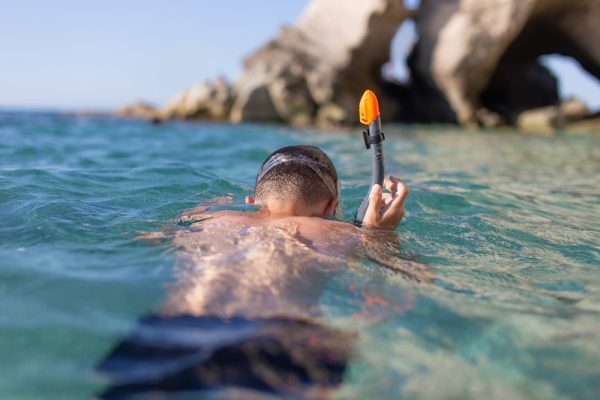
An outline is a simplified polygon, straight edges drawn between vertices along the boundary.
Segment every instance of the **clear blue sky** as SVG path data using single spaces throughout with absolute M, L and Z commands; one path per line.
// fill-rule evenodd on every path
M 211 2 L 196 0 L 151 1 L 131 0 L 94 2 L 69 0 L 42 1 L 24 0 L 14 1 L 0 0 L 0 54 L 2 58 L 0 70 L 0 107 L 53 108 L 114 108 L 138 99 L 144 99 L 162 105 L 181 89 L 201 80 L 223 75 L 233 80 L 240 74 L 243 57 L 274 36 L 282 25 L 295 23 L 308 0 L 253 1 L 243 0 L 220 0 Z M 553 57 L 547 62 L 563 79 L 563 94 L 577 94 L 595 107 L 600 107 L 600 85 L 594 79 L 586 78 L 572 62 Z M 394 54 L 401 58 L 414 36 L 409 28 L 394 41 Z M 402 61 L 395 61 L 394 70 L 402 76 Z

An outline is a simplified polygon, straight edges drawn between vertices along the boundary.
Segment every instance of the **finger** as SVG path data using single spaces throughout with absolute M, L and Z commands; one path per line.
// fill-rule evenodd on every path
M 393 198 L 393 195 L 390 193 L 383 193 L 382 195 L 382 199 L 383 203 L 387 206 L 388 205 L 392 202 Z
M 397 184 L 404 182 L 400 178 L 390 175 L 388 179 Z
M 392 212 L 396 212 L 401 209 L 403 208 L 404 202 L 408 195 L 409 191 L 405 184 L 401 182 L 398 182 L 396 195 L 393 200 L 388 209 L 392 211 Z
M 404 202 L 409 193 L 408 187 L 400 180 L 398 180 L 397 185 L 397 196 L 402 198 L 402 202 Z
M 397 184 L 399 181 L 399 179 L 394 177 L 390 175 L 389 177 L 384 180 L 384 187 L 388 190 L 393 193 L 395 193 L 397 189 Z
M 370 192 L 369 199 L 369 204 L 365 214 L 364 223 L 368 225 L 373 225 L 377 224 L 380 215 L 380 211 L 382 198 L 382 189 L 380 184 L 374 184 Z

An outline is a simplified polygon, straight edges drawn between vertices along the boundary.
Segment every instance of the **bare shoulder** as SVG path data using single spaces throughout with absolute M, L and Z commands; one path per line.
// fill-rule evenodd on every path
M 211 212 L 203 214 L 203 220 L 198 222 L 193 225 L 210 225 L 229 226 L 233 228 L 245 226 L 261 226 L 269 228 L 281 228 L 295 231 L 305 238 L 313 240 L 318 240 L 324 237 L 345 235 L 360 237 L 360 229 L 351 224 L 345 222 L 314 217 L 296 217 L 274 218 L 267 216 L 260 212 L 220 211 L 215 212 Z
M 212 223 L 251 224 L 257 224 L 262 219 L 259 212 L 253 212 L 233 211 L 226 210 L 222 211 L 206 212 L 201 215 L 202 219 L 192 225 L 204 225 Z
M 303 225 L 309 228 L 320 230 L 326 232 L 336 231 L 350 233 L 350 234 L 354 233 L 358 234 L 360 231 L 357 227 L 349 223 L 344 222 L 335 220 L 329 220 L 321 218 L 309 217 L 293 217 L 296 219 Z
M 238 229 L 243 227 L 254 226 L 261 226 L 267 228 L 279 228 L 285 231 L 293 231 L 306 239 L 313 240 L 320 240 L 333 237 L 352 237 L 359 238 L 361 234 L 360 229 L 351 224 L 345 222 L 314 217 L 296 217 L 272 218 L 259 211 L 255 212 L 229 211 L 218 211 L 204 213 L 201 220 L 191 225 L 194 226 L 209 228 L 213 226 L 232 230 L 232 233 Z
M 339 239 L 356 239 L 360 238 L 360 230 L 353 225 L 345 222 L 312 217 L 291 217 L 285 219 L 284 223 L 292 224 L 296 226 L 300 234 L 304 237 L 311 240 L 320 240 L 336 238 Z

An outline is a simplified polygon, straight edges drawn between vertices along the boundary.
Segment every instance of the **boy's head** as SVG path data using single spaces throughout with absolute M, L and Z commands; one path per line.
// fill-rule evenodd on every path
M 329 203 L 337 202 L 338 195 L 338 178 L 334 165 L 328 156 L 320 149 L 314 146 L 301 145 L 284 147 L 271 154 L 263 163 L 257 176 L 254 194 L 257 202 L 262 203 L 273 200 L 283 201 L 294 200 L 300 200 L 308 207 L 313 207 L 325 202 Z

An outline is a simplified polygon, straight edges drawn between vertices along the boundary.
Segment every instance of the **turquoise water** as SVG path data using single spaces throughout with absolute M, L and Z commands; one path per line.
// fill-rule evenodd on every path
M 372 264 L 345 272 L 329 282 L 319 304 L 330 323 L 360 333 L 356 354 L 336 397 L 347 399 L 380 398 L 594 399 L 600 391 L 600 136 L 522 136 L 505 132 L 480 134 L 387 126 L 386 168 L 406 181 L 410 188 L 406 218 L 398 231 L 403 250 L 435 273 L 434 283 L 412 282 Z M 93 373 L 93 366 L 134 326 L 137 318 L 159 307 L 173 278 L 175 255 L 169 243 L 153 246 L 134 239 L 138 233 L 173 226 L 180 212 L 210 198 L 231 193 L 240 201 L 250 192 L 259 163 L 275 148 L 294 143 L 318 144 L 331 155 L 341 176 L 344 216 L 349 219 L 367 190 L 369 163 L 358 132 L 318 132 L 268 126 L 170 123 L 156 127 L 139 121 L 75 117 L 47 114 L 1 113 L 0 124 L 0 392 L 5 399 L 87 399 L 103 387 L 103 381 Z

